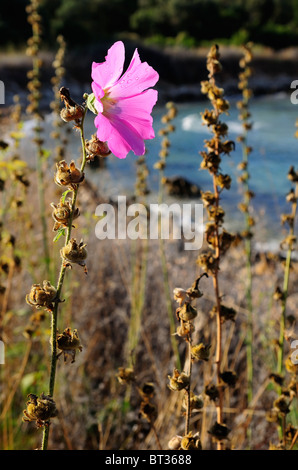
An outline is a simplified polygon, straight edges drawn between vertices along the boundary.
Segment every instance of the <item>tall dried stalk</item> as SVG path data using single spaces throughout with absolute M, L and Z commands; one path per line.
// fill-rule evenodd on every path
M 213 192 L 209 191 L 202 194 L 202 200 L 207 210 L 208 220 L 205 233 L 205 237 L 210 250 L 199 256 L 197 262 L 202 269 L 212 276 L 215 300 L 215 304 L 212 312 L 216 318 L 216 349 L 215 356 L 217 397 L 215 401 L 217 413 L 217 420 L 209 432 L 217 441 L 218 450 L 224 448 L 223 440 L 227 437 L 229 431 L 224 422 L 223 410 L 224 404 L 224 387 L 231 384 L 227 378 L 234 376 L 230 370 L 227 375 L 222 369 L 222 359 L 223 323 L 229 319 L 234 319 L 235 312 L 223 305 L 219 282 L 219 272 L 221 259 L 232 243 L 234 237 L 223 228 L 224 217 L 225 213 L 220 204 L 222 190 L 229 190 L 231 183 L 231 177 L 227 174 L 222 174 L 220 170 L 222 155 L 228 154 L 235 149 L 234 141 L 226 140 L 228 132 L 228 126 L 220 120 L 223 113 L 227 113 L 229 109 L 229 103 L 224 97 L 224 90 L 216 85 L 215 76 L 222 68 L 219 60 L 220 56 L 218 46 L 213 46 L 208 53 L 207 59 L 208 81 L 202 81 L 202 93 L 206 94 L 212 105 L 213 109 L 202 112 L 202 120 L 204 124 L 211 128 L 213 136 L 205 141 L 206 151 L 199 152 L 203 158 L 201 168 L 209 171 L 212 178 Z
M 239 208 L 244 214 L 244 220 L 245 226 L 244 230 L 241 234 L 241 237 L 244 242 L 246 262 L 246 286 L 245 290 L 246 296 L 246 304 L 248 313 L 246 333 L 247 372 L 247 400 L 249 405 L 253 398 L 253 315 L 252 292 L 252 240 L 253 234 L 251 229 L 254 224 L 254 220 L 251 214 L 251 199 L 255 196 L 250 188 L 249 157 L 253 149 L 248 145 L 248 132 L 252 129 L 251 114 L 249 108 L 249 102 L 252 96 L 252 91 L 249 87 L 249 79 L 252 73 L 252 69 L 250 66 L 252 59 L 252 44 L 249 43 L 243 46 L 244 54 L 240 61 L 240 66 L 242 70 L 239 76 L 239 82 L 238 86 L 242 94 L 242 100 L 237 102 L 237 106 L 240 112 L 238 117 L 242 123 L 242 135 L 236 139 L 242 144 L 242 161 L 239 165 L 239 169 L 242 173 L 238 179 L 243 188 L 243 201 L 239 204 Z

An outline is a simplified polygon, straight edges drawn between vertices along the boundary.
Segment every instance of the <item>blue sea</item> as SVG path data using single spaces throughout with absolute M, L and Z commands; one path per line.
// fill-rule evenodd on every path
M 298 141 L 295 137 L 295 123 L 298 116 L 298 105 L 291 104 L 290 95 L 279 94 L 253 98 L 250 103 L 251 119 L 254 125 L 248 136 L 248 144 L 254 148 L 249 158 L 250 187 L 255 193 L 255 197 L 252 201 L 254 214 L 256 221 L 255 233 L 256 239 L 269 247 L 283 238 L 284 230 L 280 223 L 281 213 L 290 211 L 290 204 L 285 202 L 285 197 L 291 186 L 287 174 L 291 165 L 298 169 Z M 166 176 L 182 176 L 195 183 L 204 191 L 212 188 L 211 176 L 207 171 L 199 169 L 202 159 L 199 152 L 204 150 L 204 140 L 210 137 L 210 132 L 207 127 L 202 125 L 200 113 L 211 106 L 207 102 L 177 104 L 178 113 L 173 123 L 176 129 L 174 133 L 170 134 L 171 145 L 165 173 Z M 237 207 L 242 198 L 237 177 L 239 173 L 237 166 L 242 158 L 241 144 L 236 142 L 236 138 L 241 134 L 241 127 L 236 106 L 239 97 L 229 97 L 231 107 L 228 115 L 223 115 L 221 119 L 229 125 L 229 139 L 235 141 L 237 149 L 228 156 L 224 156 L 222 162 L 222 172 L 231 174 L 232 185 L 229 191 L 225 190 L 222 194 L 222 205 L 226 212 L 226 227 L 238 230 L 243 229 L 243 216 Z M 99 188 L 104 194 L 115 199 L 119 195 L 132 196 L 136 177 L 136 156 L 131 152 L 125 160 L 120 160 L 112 155 L 107 158 L 107 168 L 103 170 L 87 170 L 87 175 Z M 146 156 L 149 173 L 148 184 L 151 191 L 148 202 L 156 202 L 158 188 L 159 174 L 154 168 L 154 163 L 159 159 L 158 154 L 160 150 L 161 138 L 157 131 L 162 127 L 161 118 L 165 111 L 164 106 L 156 106 L 153 112 L 156 139 L 147 142 L 147 152 Z M 79 137 L 73 137 L 69 148 L 71 157 L 75 159 L 79 156 Z M 93 124 L 93 115 L 87 114 L 85 134 L 87 139 L 95 130 Z M 49 115 L 45 122 L 46 130 L 51 131 L 52 117 Z M 27 138 L 30 138 L 29 123 L 27 123 Z M 28 142 L 24 144 L 28 153 Z M 50 139 L 46 145 L 51 145 Z

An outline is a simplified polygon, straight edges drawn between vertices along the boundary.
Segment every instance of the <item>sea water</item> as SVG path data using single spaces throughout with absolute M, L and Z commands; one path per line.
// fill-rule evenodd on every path
M 298 141 L 295 137 L 295 123 L 298 116 L 298 105 L 291 104 L 290 95 L 282 93 L 278 94 L 252 98 L 250 104 L 251 120 L 253 124 L 252 130 L 248 132 L 248 145 L 254 149 L 249 157 L 250 188 L 256 194 L 252 201 L 253 215 L 256 220 L 255 239 L 269 248 L 273 246 L 277 247 L 285 232 L 280 223 L 280 217 L 283 212 L 290 212 L 290 204 L 285 202 L 285 197 L 291 186 L 287 173 L 291 165 L 298 169 Z M 200 169 L 202 158 L 198 152 L 204 150 L 204 141 L 211 136 L 210 130 L 202 124 L 200 113 L 211 106 L 208 102 L 198 101 L 191 103 L 181 103 L 177 105 L 178 113 L 174 121 L 175 131 L 169 135 L 171 143 L 170 152 L 166 162 L 165 177 L 181 176 L 198 185 L 203 191 L 212 190 L 211 175 L 205 170 Z M 236 181 L 240 173 L 237 166 L 242 159 L 242 146 L 235 140 L 242 132 L 242 127 L 238 117 L 239 112 L 236 106 L 239 97 L 229 97 L 230 109 L 228 115 L 222 115 L 222 120 L 229 125 L 228 139 L 235 141 L 236 147 L 234 152 L 222 158 L 221 171 L 229 174 L 232 178 L 231 188 L 222 192 L 222 205 L 226 212 L 225 226 L 237 230 L 243 230 L 243 215 L 237 207 L 242 198 L 241 185 Z M 132 152 L 122 161 L 111 154 L 107 159 L 106 169 L 96 170 L 87 169 L 87 175 L 103 194 L 113 199 L 120 195 L 132 196 L 136 179 L 136 164 L 137 158 Z M 153 166 L 158 160 L 162 138 L 157 133 L 163 126 L 160 119 L 165 112 L 165 107 L 156 106 L 153 112 L 153 120 L 156 138 L 146 142 L 146 160 L 149 171 L 148 185 L 151 192 L 148 198 L 149 203 L 156 201 L 159 183 L 159 173 Z M 72 135 L 68 146 L 69 158 L 78 159 L 80 154 L 79 135 Z M 85 133 L 87 139 L 95 132 L 92 113 L 87 113 Z M 26 122 L 26 141 L 21 144 L 28 153 L 32 123 Z M 45 136 L 49 135 L 52 129 L 52 118 L 50 114 L 45 121 Z M 54 143 L 46 138 L 45 145 L 50 147 Z M 172 197 L 166 199 L 170 202 L 178 200 Z

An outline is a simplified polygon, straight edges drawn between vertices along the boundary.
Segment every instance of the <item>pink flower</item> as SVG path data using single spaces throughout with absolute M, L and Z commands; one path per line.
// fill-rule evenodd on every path
M 137 155 L 143 155 L 145 151 L 144 139 L 151 139 L 155 137 L 152 125 L 153 120 L 151 115 L 152 109 L 157 100 L 158 92 L 149 88 L 155 85 L 159 78 L 158 73 L 145 62 L 141 62 L 137 49 L 135 51 L 127 71 L 122 76 L 125 56 L 124 44 L 118 40 L 108 51 L 105 62 L 92 64 L 92 89 L 95 99 L 93 104 L 97 114 L 94 122 L 97 129 L 97 136 L 100 141 L 107 142 L 112 153 L 119 158 L 125 158 L 131 149 Z

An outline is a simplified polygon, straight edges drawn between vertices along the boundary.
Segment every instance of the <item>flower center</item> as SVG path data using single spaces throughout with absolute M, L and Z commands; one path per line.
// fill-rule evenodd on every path
M 116 101 L 115 99 L 110 97 L 110 92 L 109 88 L 104 90 L 104 95 L 102 99 L 101 100 L 103 107 L 103 113 L 108 113 L 110 109 L 114 107 L 117 103 L 117 99 Z

